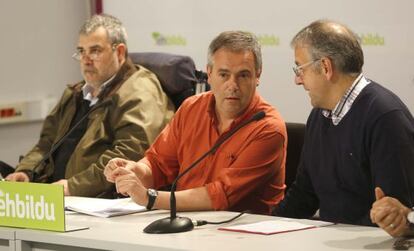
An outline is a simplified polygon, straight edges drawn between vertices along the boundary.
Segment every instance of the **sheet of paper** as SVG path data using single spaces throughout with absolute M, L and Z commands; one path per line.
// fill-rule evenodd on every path
M 274 219 L 276 220 L 258 222 L 249 224 L 232 226 L 228 227 L 222 227 L 218 229 L 221 230 L 241 232 L 267 235 L 279 233 L 283 233 L 293 231 L 303 230 L 308 229 L 325 226 L 331 225 L 334 223 L 319 221 L 314 221 L 308 220 L 304 222 L 300 222 L 292 219 L 283 218 L 279 219 Z
M 139 212 L 146 211 L 146 208 L 135 203 L 130 198 L 116 199 L 110 199 L 92 198 L 73 196 L 65 196 L 65 209 L 66 209 L 90 215 L 101 217 L 110 217 L 128 214 Z

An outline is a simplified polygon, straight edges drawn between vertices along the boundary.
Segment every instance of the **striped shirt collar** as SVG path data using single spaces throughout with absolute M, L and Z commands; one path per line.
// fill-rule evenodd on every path
M 365 78 L 361 73 L 355 80 L 351 87 L 349 88 L 339 102 L 332 111 L 328 110 L 322 110 L 322 114 L 327 118 L 330 118 L 335 126 L 339 124 L 342 119 L 348 112 L 350 110 L 353 103 L 362 90 L 371 82 Z

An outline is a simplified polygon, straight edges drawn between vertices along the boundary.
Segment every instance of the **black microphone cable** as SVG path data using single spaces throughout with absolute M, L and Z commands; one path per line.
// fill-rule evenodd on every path
M 213 222 L 204 220 L 193 220 L 193 222 L 194 226 L 202 226 L 208 224 L 216 225 L 228 223 L 232 221 L 237 219 L 243 215 L 243 214 L 251 212 L 248 210 L 246 210 L 239 213 L 239 214 L 230 219 L 222 221 L 217 222 Z

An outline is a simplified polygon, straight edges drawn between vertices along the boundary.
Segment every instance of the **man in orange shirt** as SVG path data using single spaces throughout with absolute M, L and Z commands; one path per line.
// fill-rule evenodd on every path
M 161 133 L 147 152 L 144 158 L 137 162 L 117 158 L 110 161 L 105 168 L 104 172 L 108 181 L 115 183 L 118 192 L 131 197 L 135 202 L 148 208 L 170 209 L 170 193 L 155 190 L 169 185 L 195 161 L 234 128 L 260 111 L 264 111 L 266 115 L 263 119 L 251 122 L 239 130 L 228 140 L 223 143 L 217 150 L 202 161 L 192 170 L 178 181 L 176 194 L 177 210 L 181 211 L 200 210 L 226 210 L 235 211 L 250 210 L 255 213 L 269 214 L 271 205 L 278 203 L 283 197 L 285 187 L 284 183 L 287 136 L 284 122 L 279 113 L 256 92 L 262 69 L 262 65 L 260 45 L 254 35 L 239 31 L 222 32 L 212 41 L 209 48 L 207 70 L 211 91 L 188 98 L 182 105 L 170 123 Z

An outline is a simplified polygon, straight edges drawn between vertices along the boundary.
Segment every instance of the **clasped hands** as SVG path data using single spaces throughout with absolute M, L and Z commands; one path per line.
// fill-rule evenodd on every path
M 398 237 L 404 235 L 408 229 L 407 215 L 410 211 L 410 209 L 404 206 L 401 202 L 394 198 L 386 196 L 385 195 L 381 188 L 377 187 L 375 190 L 376 200 L 373 204 L 370 214 L 371 221 L 376 224 L 383 229 L 390 235 L 394 237 Z
M 104 174 L 106 178 L 109 182 L 115 183 L 116 191 L 121 194 L 125 196 L 129 196 L 134 202 L 140 205 L 145 206 L 148 201 L 147 194 L 147 190 L 143 183 L 140 179 L 140 174 L 141 164 L 137 162 L 123 159 L 119 158 L 114 158 L 108 162 L 104 169 Z

